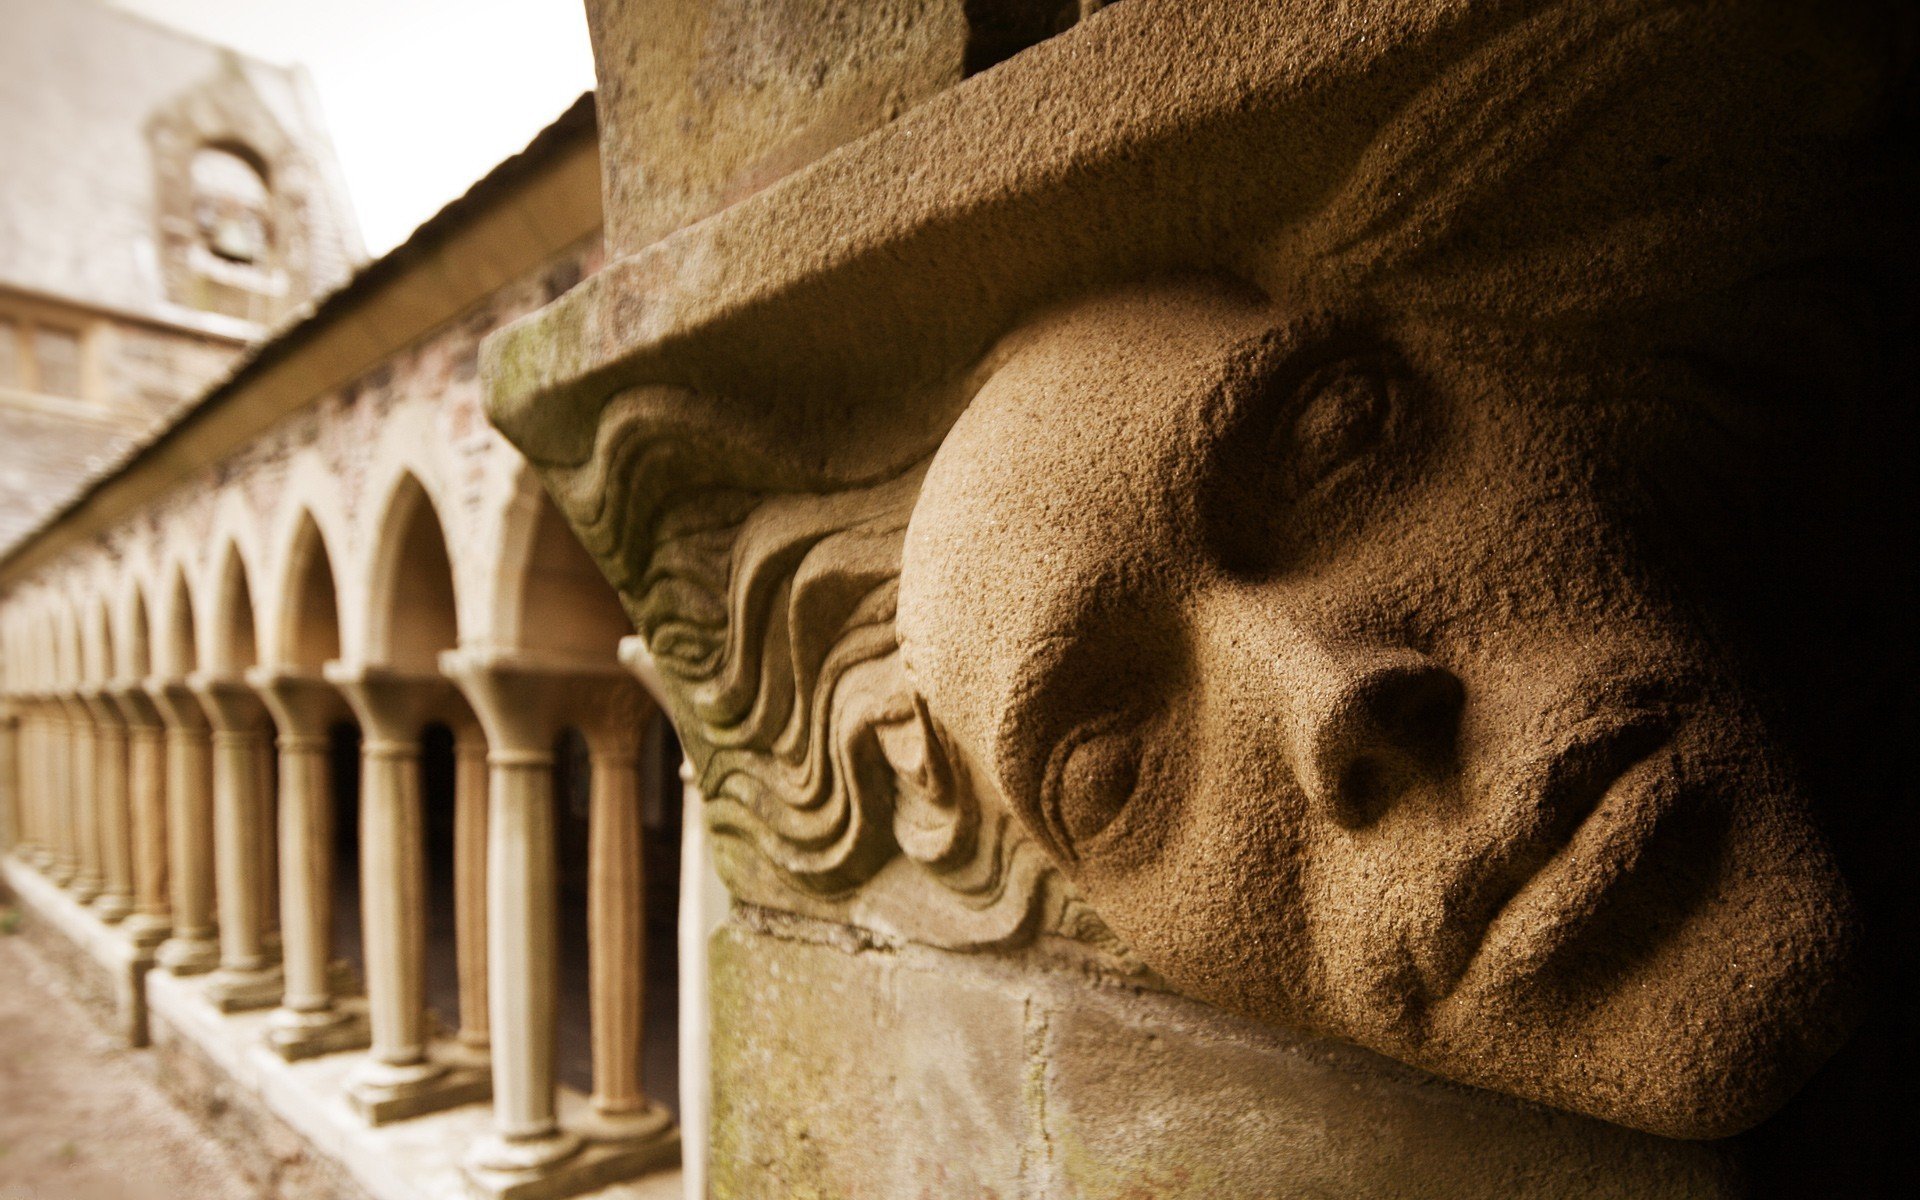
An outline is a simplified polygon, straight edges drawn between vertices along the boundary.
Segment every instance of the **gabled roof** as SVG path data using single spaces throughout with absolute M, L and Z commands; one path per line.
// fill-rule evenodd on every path
M 321 177 L 317 193 L 330 201 L 314 232 L 317 293 L 327 291 L 364 258 L 364 250 L 310 84 L 301 69 L 266 63 L 90 0 L 0 0 L 0 231 L 0 285 L 177 325 L 208 328 L 233 324 L 168 301 L 163 286 L 157 245 L 155 163 L 147 135 L 150 117 L 195 89 L 233 73 L 242 78 L 276 124 L 301 146 Z

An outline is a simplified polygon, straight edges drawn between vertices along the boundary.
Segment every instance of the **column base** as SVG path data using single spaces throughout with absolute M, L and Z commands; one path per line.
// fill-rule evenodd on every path
M 88 905 L 101 895 L 102 881 L 96 878 L 74 874 L 65 883 L 71 897 L 79 904 Z
M 340 1052 L 365 1050 L 370 1044 L 370 1028 L 365 1012 L 347 1008 L 332 1008 L 316 1012 L 303 1012 L 282 1008 L 272 1014 L 266 1040 L 269 1047 L 284 1061 L 293 1062 Z
M 219 950 L 217 942 L 211 937 L 186 937 L 174 936 L 165 941 L 158 949 L 156 959 L 161 968 L 176 976 L 207 975 L 219 966 Z
M 55 860 L 50 862 L 44 867 L 44 872 L 49 881 L 59 887 L 66 887 L 73 882 L 76 876 L 76 869 L 73 865 Z
M 171 922 L 167 917 L 135 912 L 122 923 L 121 928 L 138 947 L 151 950 L 163 944 L 171 934 Z
M 285 988 L 279 968 L 238 969 L 219 967 L 204 987 L 206 996 L 220 1012 L 228 1014 L 274 1007 L 280 1003 Z
M 108 924 L 118 924 L 127 918 L 133 909 L 130 897 L 110 892 L 102 892 L 93 902 L 91 906 L 93 912 L 99 919 Z
M 648 1103 L 644 1108 L 628 1113 L 610 1114 L 590 1108 L 587 1113 L 569 1123 L 569 1127 L 575 1130 L 590 1143 L 605 1144 L 652 1142 L 674 1129 L 675 1123 L 671 1112 L 663 1106 Z
M 377 1126 L 471 1103 L 481 1103 L 492 1099 L 491 1069 L 484 1063 L 451 1063 L 430 1060 L 417 1064 L 398 1066 L 370 1060 L 355 1069 L 345 1088 L 348 1104 L 366 1123 Z
M 682 1154 L 678 1131 L 670 1119 L 659 1125 L 650 1137 L 608 1142 L 583 1140 L 564 1132 L 526 1142 L 492 1136 L 481 1143 L 463 1170 L 471 1192 L 484 1200 L 561 1200 L 678 1165 Z M 541 1159 L 542 1155 L 558 1155 L 517 1168 L 507 1164 Z

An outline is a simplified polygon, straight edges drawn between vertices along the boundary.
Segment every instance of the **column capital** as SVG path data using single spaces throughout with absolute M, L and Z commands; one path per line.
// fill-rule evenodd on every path
M 70 689 L 53 694 L 52 698 L 55 706 L 61 714 L 74 721 L 90 721 L 91 713 L 79 689 Z
M 200 674 L 188 677 L 187 684 L 204 708 L 214 732 L 256 733 L 265 729 L 270 715 L 259 697 L 243 678 Z
M 653 704 L 640 684 L 616 662 L 511 651 L 468 649 L 442 653 L 441 670 L 458 684 L 485 729 L 491 755 L 548 754 L 559 731 L 570 725 L 580 729 L 596 755 L 611 756 L 633 752 Z
M 282 738 L 324 739 L 335 723 L 351 715 L 349 707 L 338 688 L 320 675 L 286 668 L 260 667 L 247 671 L 246 679 L 273 717 Z
M 439 720 L 457 728 L 467 718 L 460 693 L 447 678 L 437 674 L 406 673 L 374 665 L 331 662 L 322 669 L 325 679 L 335 685 L 353 711 L 368 742 L 411 742 L 418 738 L 422 726 Z
M 133 730 L 162 728 L 163 723 L 160 710 L 142 681 L 131 679 L 120 679 L 109 684 L 105 690 L 119 710 L 122 722 Z
M 96 727 L 124 728 L 125 719 L 108 686 L 103 685 L 86 689 L 81 694 L 81 699 Z
M 170 730 L 193 732 L 205 732 L 209 727 L 206 711 L 192 689 L 184 679 L 151 678 L 144 683 L 144 689 L 154 704 L 160 720 Z

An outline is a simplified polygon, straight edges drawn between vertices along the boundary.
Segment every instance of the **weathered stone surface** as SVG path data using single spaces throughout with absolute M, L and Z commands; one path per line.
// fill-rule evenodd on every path
M 730 926 L 715 934 L 711 947 L 713 1013 L 711 1187 L 716 1200 L 867 1200 L 903 1194 L 1012 1199 L 1024 1195 L 1034 1147 L 1028 1096 L 1033 1084 L 1027 1065 L 1029 1000 L 1020 989 L 977 970 L 950 971 L 903 959 L 886 950 L 820 945 Z
M 1901 542 L 1888 440 L 1912 433 L 1912 175 L 1888 149 L 1911 131 L 1915 19 L 1905 6 L 1445 0 L 1332 5 L 1126 0 L 687 226 L 637 224 L 606 271 L 489 346 L 489 413 L 530 457 L 629 605 L 694 766 L 729 885 L 745 900 L 895 939 L 1003 954 L 1041 934 L 1073 937 L 1223 1011 L 1361 1046 L 1452 1080 L 1656 1135 L 1701 1139 L 1797 1128 L 1802 1178 L 1856 1174 L 1816 1131 L 1871 1117 L 1876 1071 L 1845 1059 L 1810 1088 L 1867 1008 L 1871 962 L 1911 958 L 1893 856 L 1911 812 L 1881 748 L 1898 740 L 1884 701 L 1905 679 L 1874 647 L 1896 636 L 1896 606 L 1854 572 Z M 1536 1163 L 1493 1158 L 1489 1186 L 1575 1189 L 1588 1161 L 1647 1191 L 1691 1189 L 1693 1166 L 1577 1123 L 1540 1136 L 1561 1145 Z M 610 128 L 689 103 L 685 72 L 649 76 L 603 52 Z M 1327 1160 L 1302 1188 L 1392 1190 L 1361 1161 L 1370 1132 L 1329 1102 Z M 612 195 L 655 168 L 639 141 L 615 139 L 605 157 Z M 793 136 L 784 108 L 743 95 L 733 111 L 770 145 Z M 1203 1074 L 1178 1070 L 1149 1093 L 1172 1114 L 1203 1104 Z M 1098 1073 L 1113 1055 L 1099 1037 L 1060 1049 L 1050 1068 Z M 1469 1136 L 1438 1113 L 1398 1141 L 1408 1154 Z M 1127 1130 L 1078 1086 L 1093 1131 Z M 803 1059 L 772 1086 L 790 1090 L 820 1068 Z M 1883 1122 L 1870 1177 L 1897 1158 Z M 640 10 L 599 5 L 603 32 Z
M 1028 1069 L 1043 1079 L 1044 1173 L 1030 1195 L 1094 1200 L 1209 1200 L 1216 1197 L 1378 1197 L 1467 1200 L 1532 1197 L 1696 1200 L 1738 1194 L 1725 1151 L 1643 1134 L 1434 1079 L 1353 1048 L 1260 1027 L 1176 997 L 1112 987 L 1090 987 L 1052 981 L 1034 998 L 1041 1025 Z
M 692 5 L 670 0 L 622 0 L 588 6 L 600 82 L 598 95 L 607 186 L 607 240 L 616 253 L 631 251 L 755 192 L 816 157 L 880 125 L 960 78 L 968 34 L 961 0 L 870 0 L 856 5 L 829 0 L 730 0 Z

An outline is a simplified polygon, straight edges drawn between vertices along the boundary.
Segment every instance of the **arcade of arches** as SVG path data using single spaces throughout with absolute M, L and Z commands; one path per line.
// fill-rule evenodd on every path
M 527 466 L 481 416 L 476 361 L 480 338 L 588 274 L 599 260 L 593 122 L 577 113 L 449 212 L 221 385 L 184 421 L 7 557 L 0 589 L 5 736 L 0 741 L 0 830 L 15 891 L 107 967 L 129 1037 L 268 1062 L 257 1084 L 270 1109 L 364 1131 L 447 1122 L 428 1162 L 343 1164 L 359 1191 L 433 1188 L 436 1170 L 493 1195 L 557 1195 L 678 1170 L 675 939 L 682 809 L 679 745 L 641 683 L 619 661 L 628 617 Z M 285 385 L 291 368 L 341 384 L 302 397 Z M 353 1139 L 301 1127 L 310 1143 Z

